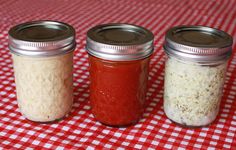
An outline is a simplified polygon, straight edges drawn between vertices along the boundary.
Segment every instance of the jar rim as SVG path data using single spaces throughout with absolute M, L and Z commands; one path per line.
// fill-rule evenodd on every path
M 128 24 L 115 23 L 111 23 L 109 24 L 104 24 L 96 26 L 92 28 L 87 32 L 86 47 L 87 52 L 92 55 L 96 57 L 108 60 L 121 61 L 125 61 L 142 59 L 149 56 L 153 53 L 154 48 L 153 43 L 154 35 L 148 30 L 142 27 L 136 25 Z
M 76 45 L 75 38 L 75 29 L 71 26 L 68 24 L 61 22 L 57 21 L 45 20 L 38 20 L 40 21 L 35 21 L 23 23 L 15 26 L 10 29 L 8 33 L 9 35 L 9 48 L 12 53 L 19 55 L 29 56 L 36 57 L 44 57 L 57 55 L 66 53 L 70 52 L 74 50 Z
M 165 52 L 169 55 L 173 55 L 173 56 L 182 58 L 194 61 L 215 61 L 224 59 L 228 59 L 231 55 L 232 51 L 232 46 L 233 40 L 231 36 L 225 32 L 217 29 L 204 26 L 177 26 L 172 28 L 167 31 L 165 39 L 164 48 Z

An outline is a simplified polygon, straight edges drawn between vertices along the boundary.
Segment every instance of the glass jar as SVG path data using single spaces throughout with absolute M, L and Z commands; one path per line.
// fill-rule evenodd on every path
M 21 113 L 28 119 L 37 122 L 51 122 L 62 118 L 70 111 L 73 101 L 73 53 L 75 46 L 75 30 L 69 25 L 64 23 L 52 21 L 37 21 L 20 24 L 10 29 L 9 34 L 9 47 L 12 54 L 14 71 L 16 86 L 16 90 L 18 105 Z
M 90 78 L 90 99 L 93 116 L 99 121 L 104 124 L 112 126 L 127 126 L 136 123 L 142 115 L 144 109 L 144 105 L 147 87 L 148 76 L 148 72 L 150 56 L 153 52 L 153 34 L 149 31 L 141 27 L 127 24 L 108 24 L 97 26 L 89 30 L 87 34 L 87 50 L 89 54 L 89 60 L 90 68 L 89 66 Z
M 164 97 L 164 110 L 167 117 L 175 123 L 189 127 L 199 127 L 208 125 L 214 121 L 219 111 L 222 92 L 224 83 L 228 60 L 232 52 L 232 37 L 223 31 L 207 27 L 199 26 L 180 26 L 170 29 L 167 33 L 164 48 L 168 56 L 165 67 Z

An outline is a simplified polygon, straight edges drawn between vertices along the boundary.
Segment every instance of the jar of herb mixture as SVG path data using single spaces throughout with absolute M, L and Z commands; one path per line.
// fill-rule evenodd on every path
M 9 47 L 12 54 L 14 71 L 16 86 L 16 90 L 18 105 L 21 113 L 28 119 L 37 122 L 51 122 L 62 118 L 69 113 L 73 102 L 73 52 L 75 48 L 75 32 L 72 26 L 64 23 L 52 21 L 35 21 L 18 25 L 10 29 L 9 34 Z
M 189 127 L 196 127 L 208 125 L 214 121 L 219 111 L 227 65 L 228 60 L 232 52 L 232 37 L 223 31 L 203 26 L 179 26 L 171 29 L 167 32 L 164 47 L 166 53 L 168 57 L 166 62 L 165 69 L 164 96 L 164 111 L 168 118 L 174 122 Z
M 90 100 L 93 114 L 96 119 L 104 124 L 117 127 L 130 125 L 136 123 L 141 117 L 144 109 L 144 105 L 147 88 L 148 74 L 150 56 L 153 52 L 153 34 L 148 30 L 138 26 L 126 24 L 107 24 L 97 26 L 89 30 L 87 34 L 87 50 L 89 54 L 90 89 Z

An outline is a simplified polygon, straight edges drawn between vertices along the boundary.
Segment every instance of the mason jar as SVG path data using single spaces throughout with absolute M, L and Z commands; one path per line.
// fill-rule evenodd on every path
M 89 54 L 90 91 L 90 101 L 93 115 L 97 120 L 106 125 L 117 126 L 117 127 L 130 125 L 136 123 L 142 115 L 144 109 L 144 105 L 147 88 L 148 77 L 148 73 L 150 57 L 153 52 L 153 34 L 148 30 L 138 26 L 127 24 L 107 24 L 103 25 L 99 25 L 89 30 L 87 34 L 87 43 L 86 48 Z
M 61 22 L 49 21 L 35 21 L 25 23 L 12 27 L 9 32 L 9 47 L 12 54 L 16 88 L 17 99 L 20 112 L 28 119 L 37 122 L 51 122 L 63 118 L 68 112 L 69 114 L 73 101 L 73 52 L 75 48 L 75 31 L 72 26 Z
M 232 37 L 223 31 L 208 27 L 200 26 L 178 26 L 167 30 L 164 48 L 168 58 L 167 58 L 165 66 L 164 97 L 164 110 L 167 117 L 175 123 L 189 127 L 197 127 L 209 125 L 211 123 L 215 120 L 219 111 L 225 76 L 227 68 L 227 63 L 232 51 Z

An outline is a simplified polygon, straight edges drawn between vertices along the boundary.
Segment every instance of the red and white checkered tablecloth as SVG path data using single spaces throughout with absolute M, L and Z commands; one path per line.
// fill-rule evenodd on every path
M 236 45 L 233 46 L 234 54 L 229 64 L 221 107 L 219 116 L 211 126 L 197 129 L 189 129 L 180 127 L 170 122 L 163 113 L 163 77 L 165 56 L 162 47 L 166 30 L 172 26 L 181 25 L 204 25 L 221 29 L 231 34 L 236 42 L 236 0 L 118 0 L 20 0 L 0 0 L 0 149 L 34 149 L 38 148 L 59 149 L 132 149 L 180 149 L 236 149 L 236 52 Z M 133 126 L 126 128 L 113 128 L 102 125 L 94 119 L 91 113 L 88 98 L 88 57 L 84 48 L 85 44 L 86 33 L 88 29 L 99 24 L 110 23 L 115 22 L 136 24 L 150 29 L 155 34 L 155 53 L 151 60 L 148 96 L 146 101 L 147 107 L 143 117 L 139 123 Z M 45 20 L 56 20 L 66 22 L 74 26 L 77 34 L 77 47 L 74 58 L 74 104 L 70 115 L 60 122 L 52 124 L 38 124 L 26 120 L 21 115 L 17 106 L 15 86 L 13 73 L 11 56 L 8 47 L 8 40 L 7 33 L 10 27 L 23 22 L 42 19 Z

